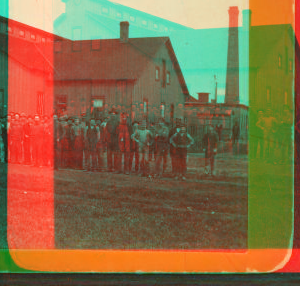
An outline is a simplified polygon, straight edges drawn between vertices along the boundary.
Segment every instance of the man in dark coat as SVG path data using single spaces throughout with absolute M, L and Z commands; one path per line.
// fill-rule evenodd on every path
M 163 161 L 163 168 L 162 173 L 165 173 L 167 166 L 167 157 L 169 146 L 169 129 L 165 126 L 164 119 L 160 118 L 157 126 L 155 130 L 155 134 L 156 154 L 156 161 L 155 172 L 158 177 L 161 174 L 160 169 L 161 161 Z
M 100 139 L 100 130 L 98 126 L 96 126 L 94 118 L 93 120 L 92 118 L 86 132 L 87 150 L 87 167 L 88 171 L 94 171 L 98 170 L 97 157 L 97 144 Z
M 128 175 L 130 171 L 130 165 L 129 167 L 130 161 L 130 135 L 128 126 L 127 122 L 128 114 L 122 112 L 120 116 L 120 123 L 117 129 L 118 136 L 118 140 L 120 153 L 120 159 L 119 157 L 120 167 L 119 172 L 122 172 L 122 160 L 124 156 L 124 172 L 127 176 Z
M 71 132 L 73 144 L 72 153 L 73 153 L 72 160 L 72 168 L 77 169 L 83 169 L 83 159 L 84 139 L 84 131 L 81 125 L 80 121 L 78 117 L 76 117 L 75 120 L 74 124 L 72 127 Z
M 213 128 L 210 124 L 207 132 L 204 136 L 202 142 L 203 150 L 205 153 L 205 173 L 208 174 L 210 173 L 213 177 L 214 173 L 214 166 L 215 166 L 214 162 L 215 156 L 217 152 L 218 137 Z M 210 165 L 210 172 L 209 169 L 209 163 Z
M 42 123 L 40 121 L 40 117 L 39 115 L 35 115 L 35 123 L 33 126 L 33 158 L 35 166 L 40 167 L 42 167 L 43 161 L 43 141 L 44 127 Z
M 33 120 L 31 116 L 28 116 L 28 121 L 24 126 L 24 138 L 23 142 L 24 150 L 24 164 L 26 165 L 30 165 L 32 162 L 32 151 L 34 142 L 34 136 L 33 132 L 34 124 Z
M 119 140 L 117 132 L 117 129 L 119 125 L 118 117 L 117 115 L 118 113 L 114 110 L 113 109 L 110 113 L 111 115 L 110 119 L 107 124 L 106 127 L 106 132 L 107 152 L 107 163 L 108 171 L 110 172 L 115 171 L 119 172 L 120 171 L 119 148 Z
M 170 143 L 172 144 L 176 151 L 175 152 L 177 167 L 177 176 L 174 178 L 177 179 L 181 177 L 182 180 L 186 180 L 185 175 L 186 177 L 187 167 L 187 150 L 190 146 L 194 144 L 194 139 L 187 133 L 186 126 L 182 124 L 179 132 L 174 134 L 170 139 Z
M 7 160 L 8 158 L 8 145 L 7 128 L 7 124 L 8 126 L 7 121 L 5 117 L 2 122 L 2 135 L 1 133 L 4 149 L 4 160 L 7 164 L 8 160 Z
M 21 163 L 22 159 L 22 149 L 23 131 L 23 127 L 19 119 L 19 114 L 15 114 L 15 119 L 12 125 L 11 126 L 10 136 L 11 140 L 11 155 L 12 163 L 17 163 L 17 164 Z
M 138 142 L 135 141 L 133 137 L 135 132 L 138 130 L 138 122 L 134 121 L 136 122 L 133 122 L 131 127 L 129 131 L 130 133 L 130 157 L 129 168 L 131 172 L 133 157 L 135 157 L 135 172 L 138 173 L 139 169 L 139 147 Z

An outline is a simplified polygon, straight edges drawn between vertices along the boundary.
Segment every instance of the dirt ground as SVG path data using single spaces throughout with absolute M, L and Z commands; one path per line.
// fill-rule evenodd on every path
M 247 156 L 220 155 L 216 162 L 216 170 L 217 176 L 213 178 L 203 175 L 204 163 L 203 154 L 190 154 L 188 160 L 188 170 L 187 181 L 175 181 L 168 172 L 164 178 L 145 178 L 134 175 L 114 174 L 105 172 L 95 173 L 71 170 L 60 170 L 55 172 L 55 247 L 65 249 L 245 249 L 247 245 Z M 150 168 L 154 169 L 154 161 Z
M 74 170 L 57 170 L 10 164 L 8 168 L 8 179 L 6 177 L 5 166 L 1 164 L 1 192 L 5 194 L 6 178 L 7 182 L 7 234 L 9 247 L 15 249 L 89 249 L 247 249 L 248 196 L 247 156 L 218 155 L 216 161 L 216 178 L 203 176 L 204 162 L 203 154 L 190 154 L 188 160 L 188 168 L 187 181 L 174 181 L 168 167 L 166 177 L 160 178 L 146 178 L 135 175 L 89 172 Z M 151 162 L 151 169 L 154 170 L 154 162 Z

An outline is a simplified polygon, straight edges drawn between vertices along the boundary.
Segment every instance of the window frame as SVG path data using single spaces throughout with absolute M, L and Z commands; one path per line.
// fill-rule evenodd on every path
M 159 82 L 160 80 L 160 67 L 159 66 L 155 66 L 155 81 Z M 158 77 L 157 75 L 158 73 Z
M 166 84 L 169 85 L 171 84 L 171 78 L 170 71 L 166 71 Z
M 25 30 L 19 30 L 19 37 L 25 38 Z M 22 33 L 23 33 L 23 34 L 22 35 Z
M 54 42 L 53 49 L 54 47 L 54 52 L 57 53 L 61 53 L 62 51 L 62 41 L 60 40 L 55 40 Z M 60 44 L 59 47 L 61 48 L 57 49 L 56 48 L 58 44 Z
M 277 61 L 277 65 L 279 69 L 282 69 L 282 55 L 280 54 L 279 53 Z
M 101 50 L 101 40 L 99 39 L 94 39 L 92 40 L 91 41 L 91 51 L 97 51 Z M 93 48 L 93 42 L 97 42 L 98 40 L 99 44 L 99 47 L 97 48 Z

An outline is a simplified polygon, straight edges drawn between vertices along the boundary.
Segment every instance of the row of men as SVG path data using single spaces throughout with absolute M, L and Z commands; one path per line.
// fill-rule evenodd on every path
M 293 149 L 292 150 L 293 133 L 292 135 L 293 127 L 293 116 L 288 106 L 286 104 L 283 109 L 283 113 L 281 117 L 275 117 L 271 109 L 265 110 L 267 111 L 259 110 L 257 114 L 257 118 L 255 124 L 251 130 L 252 150 L 252 154 L 253 159 L 257 157 L 264 160 L 272 163 L 275 157 L 279 158 L 280 162 L 289 161 L 293 155 L 292 153 Z M 279 154 L 275 154 L 277 148 Z
M 172 163 L 172 171 L 175 176 L 185 178 L 186 170 L 187 150 L 194 142 L 193 138 L 187 133 L 186 126 L 178 124 L 173 128 L 169 128 L 161 118 L 156 126 L 151 125 L 148 129 L 146 120 L 129 124 L 127 115 L 122 113 L 119 118 L 116 112 L 112 111 L 109 117 L 101 121 L 90 120 L 87 124 L 79 118 L 73 120 L 64 116 L 58 119 L 54 114 L 53 121 L 46 117 L 41 118 L 37 115 L 33 118 L 28 116 L 27 120 L 21 120 L 18 114 L 8 118 L 7 130 L 8 154 L 8 160 L 13 163 L 33 164 L 37 166 L 50 165 L 54 156 L 54 168 L 71 168 L 93 170 L 103 170 L 105 150 L 106 151 L 108 171 L 130 174 L 132 163 L 135 158 L 135 172 L 140 172 L 142 176 L 150 173 L 149 166 L 149 161 L 155 157 L 156 162 L 154 173 L 159 175 L 165 172 L 167 167 L 167 158 L 169 151 Z M 207 163 L 211 162 L 211 172 L 214 165 L 213 160 L 217 145 L 218 137 L 211 127 L 203 139 L 203 145 L 206 153 Z M 49 147 L 49 142 L 53 142 L 54 137 L 54 148 Z

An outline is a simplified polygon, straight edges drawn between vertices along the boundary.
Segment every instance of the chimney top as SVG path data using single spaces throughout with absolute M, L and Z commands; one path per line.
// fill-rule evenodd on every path
M 128 42 L 129 34 L 129 22 L 127 21 L 123 21 L 121 22 L 120 23 L 120 41 L 124 42 L 124 43 Z
M 243 15 L 243 26 L 245 29 L 249 29 L 251 26 L 251 17 L 252 11 L 250 9 L 246 9 L 242 11 Z
M 231 6 L 228 11 L 229 15 L 229 27 L 238 27 L 238 19 L 239 11 L 238 6 Z

